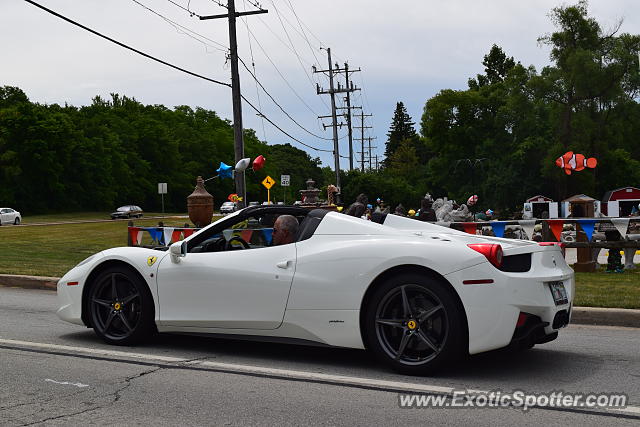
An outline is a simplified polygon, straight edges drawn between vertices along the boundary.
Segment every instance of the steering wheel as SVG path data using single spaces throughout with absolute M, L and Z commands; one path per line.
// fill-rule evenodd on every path
M 243 247 L 243 249 L 249 249 L 250 247 L 248 243 L 243 239 L 239 236 L 233 236 L 226 242 L 225 247 L 225 251 L 234 249 L 238 249 L 237 248 L 232 246 L 232 242 L 236 241 L 240 243 Z

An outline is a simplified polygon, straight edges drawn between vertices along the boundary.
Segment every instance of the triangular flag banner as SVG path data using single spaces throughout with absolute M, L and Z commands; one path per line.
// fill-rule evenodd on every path
M 474 234 L 475 236 L 477 227 L 476 223 L 463 223 L 464 230 L 466 233 L 473 234 Z
M 595 225 L 595 223 L 598 221 L 594 219 L 578 219 L 577 222 L 585 233 L 588 241 L 591 241 Z
M 186 228 L 187 229 L 183 229 L 183 233 L 185 238 L 189 237 L 190 236 L 194 233 L 195 230 L 194 229 Z
M 629 224 L 630 218 L 611 218 L 610 220 L 615 227 L 620 233 L 623 238 L 627 235 L 628 226 Z
M 171 240 L 172 242 L 176 242 L 182 240 L 181 235 L 182 237 L 182 230 L 176 230 L 174 229 L 171 236 Z
M 560 219 L 556 220 L 548 220 L 548 224 L 553 234 L 556 238 L 559 243 L 561 240 L 561 234 L 563 230 L 564 220 Z
M 273 229 L 269 228 L 266 228 L 262 230 L 262 231 L 266 241 L 267 245 L 271 245 Z
M 502 221 L 497 221 L 489 223 L 491 226 L 495 236 L 498 237 L 503 237 L 504 235 L 505 228 L 506 224 L 506 222 Z
M 246 242 L 250 242 L 253 232 L 253 230 L 249 229 L 245 230 L 242 230 L 241 234 L 241 238 Z
M 132 245 L 140 245 L 141 241 L 142 233 L 140 232 L 140 228 L 134 227 L 129 227 L 129 232 L 131 239 Z
M 154 241 L 157 243 L 159 243 L 159 236 L 163 234 L 160 232 L 155 228 L 148 227 L 144 229 L 149 233 L 149 234 L 153 242 Z
M 527 235 L 528 239 L 531 240 L 533 239 L 533 235 L 536 221 L 534 220 L 519 220 L 518 223 L 523 229 Z
M 172 227 L 166 227 L 163 229 L 164 239 L 164 244 L 167 245 L 172 242 L 172 238 L 174 230 L 174 228 Z

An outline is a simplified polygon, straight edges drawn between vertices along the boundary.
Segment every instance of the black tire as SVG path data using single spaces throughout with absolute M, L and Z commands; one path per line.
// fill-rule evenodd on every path
M 389 279 L 376 289 L 365 308 L 364 329 L 365 345 L 380 360 L 398 372 L 411 375 L 424 375 L 436 372 L 447 363 L 456 360 L 463 354 L 464 330 L 461 312 L 451 290 L 439 280 L 421 274 L 401 274 Z
M 153 299 L 147 286 L 137 274 L 125 267 L 112 267 L 101 272 L 91 285 L 91 288 L 87 294 L 88 301 L 84 307 L 88 307 L 92 326 L 96 334 L 106 342 L 110 344 L 121 345 L 132 345 L 143 341 L 152 337 L 156 331 L 154 319 L 155 315 Z
M 20 218 L 16 217 L 14 221 L 14 225 L 19 225 L 21 222 Z

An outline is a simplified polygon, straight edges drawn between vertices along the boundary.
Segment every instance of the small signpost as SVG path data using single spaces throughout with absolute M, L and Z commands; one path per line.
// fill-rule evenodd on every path
M 167 183 L 158 183 L 158 192 L 161 196 L 162 200 L 162 213 L 164 213 L 164 194 L 167 194 Z
M 268 176 L 262 181 L 262 185 L 268 190 L 268 196 L 267 201 L 269 205 L 270 203 L 270 188 L 275 184 L 275 180 L 269 176 Z
M 283 187 L 287 187 L 290 186 L 290 175 L 281 175 L 281 185 L 283 188 L 283 198 L 285 205 L 286 203 L 286 199 L 285 188 Z

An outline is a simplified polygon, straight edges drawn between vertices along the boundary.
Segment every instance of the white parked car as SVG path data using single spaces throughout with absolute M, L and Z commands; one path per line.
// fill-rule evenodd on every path
M 21 213 L 11 208 L 0 208 L 0 225 L 11 224 L 19 225 L 21 222 Z
M 508 346 L 527 348 L 556 339 L 559 330 L 568 324 L 574 296 L 574 272 L 565 262 L 560 246 L 473 235 L 395 215 L 377 216 L 378 223 L 324 210 L 275 205 L 251 207 L 232 213 L 163 251 L 137 247 L 112 248 L 89 257 L 67 273 L 58 281 L 59 317 L 75 324 L 90 326 L 107 343 L 129 345 L 150 337 L 155 331 L 241 335 L 360 349 L 366 348 L 399 372 L 417 375 L 435 371 L 444 363 L 464 354 L 474 354 Z M 293 243 L 271 247 L 274 219 L 281 214 L 295 215 L 301 223 Z
M 235 212 L 237 210 L 237 206 L 235 202 L 227 201 L 222 204 L 220 208 L 220 213 L 223 214 L 227 214 Z

